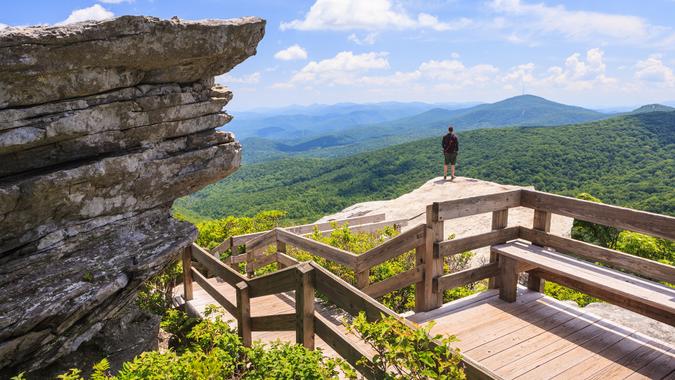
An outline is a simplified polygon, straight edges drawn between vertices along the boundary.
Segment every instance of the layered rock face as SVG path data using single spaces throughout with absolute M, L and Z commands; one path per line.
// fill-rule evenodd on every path
M 197 237 L 194 226 L 172 219 L 169 212 L 173 200 L 193 192 L 232 173 L 240 165 L 241 147 L 231 134 L 214 130 L 231 119 L 222 109 L 233 96 L 228 89 L 214 84 L 213 77 L 226 72 L 253 54 L 264 33 L 264 21 L 257 18 L 194 22 L 127 16 L 108 21 L 80 23 L 62 27 L 13 29 L 0 31 L 0 377 L 18 369 L 33 371 L 72 351 L 98 333 L 133 297 L 140 283 L 170 264 L 182 249 Z

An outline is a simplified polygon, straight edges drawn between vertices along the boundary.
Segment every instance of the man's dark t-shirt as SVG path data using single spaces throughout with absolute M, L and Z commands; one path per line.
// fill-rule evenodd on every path
M 443 137 L 442 144 L 443 149 L 444 153 L 458 152 L 459 148 L 459 144 L 457 136 L 453 133 L 448 133 Z

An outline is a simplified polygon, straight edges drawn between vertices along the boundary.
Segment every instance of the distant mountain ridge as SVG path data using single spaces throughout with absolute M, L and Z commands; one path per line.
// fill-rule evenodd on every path
M 448 124 L 454 125 L 458 131 L 482 128 L 492 128 L 508 126 L 553 126 L 593 121 L 607 118 L 613 116 L 584 108 L 557 103 L 534 95 L 523 95 L 506 99 L 495 103 L 478 105 L 460 109 L 431 108 L 422 112 L 396 119 L 363 125 L 347 126 L 343 124 L 341 128 L 327 128 L 322 125 L 316 128 L 326 132 L 322 135 L 309 135 L 306 139 L 299 135 L 294 144 L 285 139 L 281 141 L 242 138 L 245 147 L 244 156 L 245 162 L 258 162 L 280 158 L 290 155 L 302 155 L 318 157 L 339 157 L 372 150 L 413 140 L 443 134 Z M 299 145 L 294 149 L 287 148 L 293 145 Z M 335 142 L 333 147 L 330 143 L 331 139 Z M 344 143 L 350 139 L 353 143 Z
M 654 112 L 666 112 L 675 111 L 675 108 L 673 107 L 668 106 L 660 104 L 649 104 L 640 107 L 628 113 L 631 114 L 636 114 Z
M 461 145 L 458 170 L 460 175 L 506 184 L 533 185 L 540 190 L 571 195 L 588 192 L 609 203 L 675 216 L 675 192 L 671 189 L 675 179 L 675 158 L 672 153 L 675 142 L 675 112 L 648 112 L 581 124 L 556 127 L 523 127 L 473 130 L 460 132 Z M 192 219 L 223 217 L 227 215 L 252 215 L 262 210 L 279 209 L 288 211 L 291 220 L 309 221 L 359 202 L 394 198 L 412 190 L 442 172 L 442 161 L 439 138 L 427 138 L 347 157 L 333 159 L 321 158 L 293 157 L 271 162 L 245 165 L 232 176 L 197 193 L 177 201 L 173 210 Z

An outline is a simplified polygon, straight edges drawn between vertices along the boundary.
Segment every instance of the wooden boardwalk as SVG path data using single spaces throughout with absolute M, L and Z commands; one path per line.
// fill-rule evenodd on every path
M 408 320 L 421 324 L 435 321 L 432 333 L 455 334 L 460 341 L 456 343 L 463 355 L 480 363 L 502 378 L 511 379 L 675 379 L 675 348 L 667 344 L 560 302 L 537 292 L 520 287 L 517 302 L 508 303 L 499 299 L 497 290 L 490 290 L 450 303 L 429 312 L 407 315 Z M 261 297 L 250 303 L 252 316 L 292 313 L 295 309 L 293 296 L 281 294 Z M 195 283 L 193 300 L 187 303 L 192 311 L 202 314 L 207 304 L 218 303 Z M 295 342 L 295 331 L 271 331 L 267 332 L 253 332 L 253 339 L 268 342 L 277 340 Z M 316 307 L 317 311 L 329 320 L 357 345 L 366 350 L 366 345 L 347 333 L 341 322 L 345 314 Z M 214 278 L 209 281 L 234 304 L 236 296 L 234 288 Z M 317 336 L 316 347 L 323 349 L 326 355 L 334 356 L 338 355 Z

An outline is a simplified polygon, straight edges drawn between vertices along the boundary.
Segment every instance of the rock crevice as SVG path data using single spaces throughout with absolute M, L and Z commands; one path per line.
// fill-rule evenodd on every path
M 233 98 L 228 88 L 214 84 L 214 76 L 224 73 L 254 54 L 264 34 L 265 21 L 255 18 L 190 22 L 138 16 L 126 16 L 111 20 L 54 27 L 9 28 L 0 32 L 0 289 L 0 378 L 19 370 L 35 370 L 51 363 L 104 331 L 133 298 L 140 284 L 175 260 L 178 252 L 196 238 L 195 227 L 170 217 L 172 200 L 195 191 L 232 173 L 240 166 L 241 147 L 232 134 L 215 130 L 232 119 L 222 108 Z

